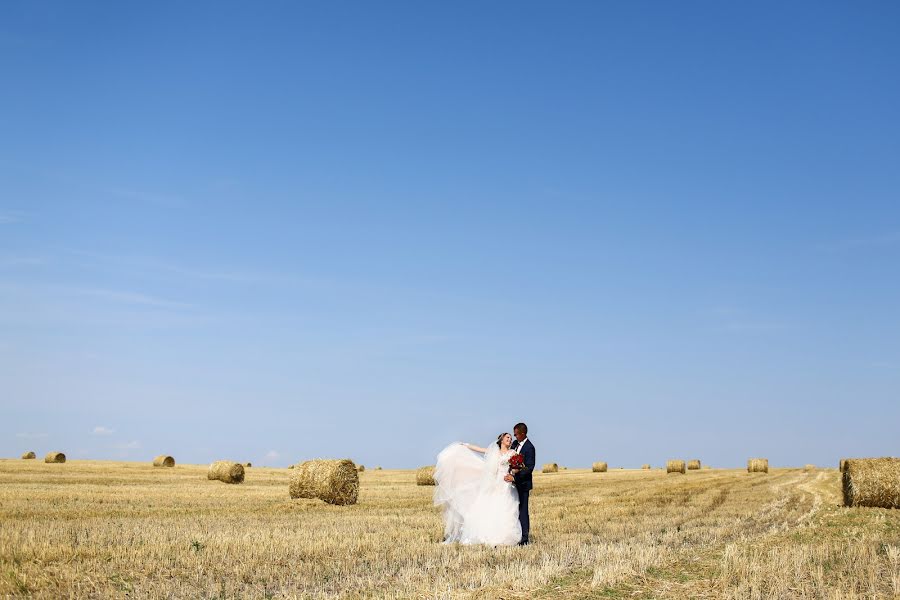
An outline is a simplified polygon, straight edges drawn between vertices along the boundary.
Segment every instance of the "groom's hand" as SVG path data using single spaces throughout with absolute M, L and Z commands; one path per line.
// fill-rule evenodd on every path
M 511 483 L 515 482 L 514 481 L 514 479 L 513 475 L 509 474 L 508 474 L 504 477 L 504 481 Z

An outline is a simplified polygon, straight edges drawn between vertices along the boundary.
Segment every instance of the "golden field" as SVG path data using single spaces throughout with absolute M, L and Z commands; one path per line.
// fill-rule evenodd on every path
M 838 470 L 772 469 L 769 474 L 749 474 L 744 470 L 705 470 L 668 475 L 662 470 L 614 470 L 604 474 L 575 469 L 534 476 L 531 547 L 498 548 L 443 546 L 440 513 L 431 505 L 432 487 L 415 486 L 415 471 L 364 471 L 357 505 L 341 507 L 287 497 L 290 470 L 252 467 L 241 486 L 207 480 L 205 464 L 158 468 L 147 464 L 83 461 L 54 464 L 0 459 L 0 597 L 75 598 L 688 598 L 900 598 L 900 510 L 841 508 Z

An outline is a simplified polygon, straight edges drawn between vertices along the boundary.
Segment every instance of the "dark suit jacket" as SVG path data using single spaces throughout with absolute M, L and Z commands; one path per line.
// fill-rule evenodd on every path
M 527 491 L 533 489 L 532 479 L 532 475 L 536 462 L 536 452 L 534 446 L 529 439 L 527 439 L 519 452 L 523 456 L 524 462 L 524 468 L 514 475 L 515 485 L 518 490 L 523 491 Z M 515 440 L 511 447 L 514 450 L 519 448 L 519 441 Z

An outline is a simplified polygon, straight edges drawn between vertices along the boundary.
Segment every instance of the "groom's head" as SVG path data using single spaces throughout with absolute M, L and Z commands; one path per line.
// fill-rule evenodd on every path
M 528 429 L 525 423 L 519 422 L 514 427 L 514 434 L 516 439 L 520 442 L 526 439 Z

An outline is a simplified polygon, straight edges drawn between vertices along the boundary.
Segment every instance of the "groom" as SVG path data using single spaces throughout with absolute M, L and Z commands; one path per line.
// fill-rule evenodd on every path
M 514 426 L 514 435 L 516 439 L 511 445 L 511 449 L 522 455 L 525 466 L 505 476 L 505 480 L 515 485 L 519 500 L 519 519 L 521 527 L 522 535 L 519 545 L 525 545 L 529 544 L 530 521 L 528 504 L 529 494 L 532 489 L 532 473 L 536 463 L 536 455 L 534 446 L 527 437 L 528 428 L 526 424 L 520 422 Z

